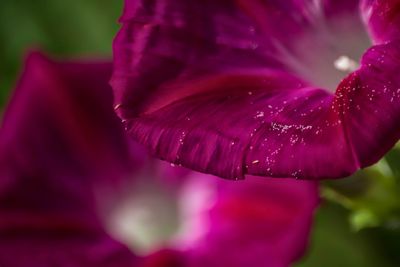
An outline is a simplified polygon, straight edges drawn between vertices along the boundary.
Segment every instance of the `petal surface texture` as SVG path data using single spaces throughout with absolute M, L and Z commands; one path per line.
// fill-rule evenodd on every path
M 136 258 L 125 246 L 114 240 L 105 233 L 95 203 L 95 185 L 107 182 L 109 187 L 130 169 L 130 157 L 122 127 L 112 108 L 112 92 L 108 85 L 108 80 L 111 74 L 111 63 L 78 63 L 61 63 L 52 61 L 36 51 L 28 56 L 25 68 L 4 116 L 0 136 L 0 265 L 9 267 L 92 266 L 133 266 Z
M 150 1 L 126 0 L 121 29 L 114 42 L 114 69 L 112 84 L 116 96 L 115 109 L 125 123 L 130 135 L 143 144 L 155 155 L 161 159 L 199 171 L 230 179 L 242 179 L 246 174 L 271 177 L 294 177 L 304 179 L 319 179 L 344 177 L 375 162 L 385 154 L 399 138 L 400 80 L 396 73 L 400 67 L 399 43 L 387 29 L 397 29 L 397 1 L 376 1 L 391 3 L 394 11 L 386 15 L 391 21 L 384 20 L 382 26 L 386 30 L 383 39 L 391 41 L 375 46 L 364 53 L 369 43 L 360 14 L 358 1 L 325 1 L 223 0 L 219 1 L 155 0 Z M 344 55 L 363 56 L 359 66 Z M 376 17 L 372 11 L 371 22 Z M 362 51 L 352 51 L 360 47 Z

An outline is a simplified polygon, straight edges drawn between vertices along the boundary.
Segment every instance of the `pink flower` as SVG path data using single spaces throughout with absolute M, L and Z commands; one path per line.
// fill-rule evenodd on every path
M 398 73 L 400 66 L 400 9 L 398 0 L 367 0 L 360 2 L 356 0 L 323 1 L 299 0 L 158 0 L 152 1 L 126 0 L 124 12 L 121 18 L 122 27 L 114 43 L 115 67 L 112 82 L 116 97 L 116 110 L 126 124 L 129 134 L 141 143 L 146 145 L 153 154 L 164 160 L 200 171 L 231 179 L 242 179 L 245 174 L 276 177 L 292 177 L 308 179 L 335 178 L 347 176 L 358 169 L 376 163 L 400 137 L 400 79 Z

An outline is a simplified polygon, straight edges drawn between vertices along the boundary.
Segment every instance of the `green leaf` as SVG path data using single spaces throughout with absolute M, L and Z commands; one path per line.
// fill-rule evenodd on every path
M 365 228 L 382 226 L 392 228 L 396 225 L 400 226 L 399 220 L 400 216 L 400 193 L 399 180 L 400 174 L 395 168 L 400 163 L 392 155 L 397 153 L 397 147 L 389 153 L 393 159 L 384 158 L 376 164 L 355 174 L 351 177 L 335 181 L 325 182 L 321 191 L 324 198 L 332 202 L 337 203 L 349 210 L 349 220 L 353 230 L 358 231 Z

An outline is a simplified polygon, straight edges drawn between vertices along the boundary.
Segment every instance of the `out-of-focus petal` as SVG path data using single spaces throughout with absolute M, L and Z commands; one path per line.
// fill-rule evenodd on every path
M 110 76 L 112 66 L 109 62 L 78 63 L 60 63 L 51 61 L 39 53 L 32 53 L 27 60 L 26 67 L 5 114 L 1 131 L 1 136 L 2 155 L 6 154 L 9 165 L 8 169 L 35 172 L 33 171 L 55 174 L 65 174 L 69 172 L 84 174 L 88 176 L 98 174 L 106 176 L 114 171 L 119 171 L 127 166 L 128 152 L 125 138 L 119 121 L 110 110 L 112 96 L 107 82 Z
M 200 4 L 196 1 L 160 1 L 126 1 L 125 12 L 121 19 L 123 26 L 114 43 L 115 67 L 112 83 L 116 93 L 116 110 L 125 121 L 129 134 L 148 147 L 154 155 L 173 163 L 231 179 L 241 179 L 246 174 L 277 177 L 292 177 L 308 179 L 335 178 L 347 176 L 360 168 L 373 163 L 387 151 L 399 137 L 396 123 L 397 79 L 389 74 L 385 76 L 384 72 L 400 66 L 396 56 L 383 62 L 373 59 L 374 47 L 366 54 L 360 70 L 353 73 L 338 86 L 335 95 L 317 86 L 318 82 L 308 80 L 310 75 L 319 76 L 306 68 L 317 55 L 320 47 L 331 47 L 329 33 L 336 35 L 347 31 L 347 37 L 339 39 L 346 42 L 352 30 L 362 28 L 361 22 L 345 23 L 349 17 L 356 17 L 358 1 L 220 1 L 206 1 Z M 373 104 L 376 116 L 392 116 L 381 122 L 386 125 L 370 134 L 365 131 L 375 120 L 359 114 L 357 110 L 370 110 Z M 361 85 L 349 81 L 368 72 L 373 79 L 364 79 Z M 328 56 L 332 68 L 340 50 L 334 43 L 334 52 Z M 361 98 L 351 92 L 358 91 L 362 88 L 362 95 L 380 95 L 383 97 Z M 382 77 L 391 78 L 386 83 L 389 90 L 378 84 Z M 385 47 L 396 54 L 393 44 Z M 372 145 L 359 148 L 363 142 Z M 298 42 L 292 42 L 295 35 Z M 385 48 L 377 47 L 379 51 Z M 296 63 L 303 62 L 304 66 Z
M 107 181 L 107 186 L 117 180 L 131 168 L 131 157 L 122 127 L 112 108 L 112 93 L 108 83 L 111 72 L 110 62 L 63 63 L 55 62 L 38 53 L 32 53 L 28 57 L 24 71 L 4 116 L 3 123 L 0 133 L 0 179 L 5 182 L 0 183 L 0 266 L 20 267 L 27 266 L 37 267 L 58 266 L 131 266 L 136 257 L 124 246 L 113 240 L 105 233 L 98 213 L 94 196 L 95 187 Z
M 110 74 L 111 67 L 109 63 L 89 64 L 59 63 L 53 62 L 38 53 L 31 53 L 27 59 L 26 66 L 8 107 L 4 115 L 3 124 L 0 132 L 1 164 L 0 174 L 2 179 L 8 181 L 0 190 L 0 204 L 1 210 L 3 221 L 14 221 L 23 216 L 26 222 L 39 220 L 43 214 L 52 214 L 56 212 L 65 216 L 94 216 L 91 196 L 86 187 L 94 176 L 100 179 L 101 175 L 115 173 L 114 170 L 121 169 L 122 164 L 115 159 L 120 158 L 122 163 L 126 154 L 121 126 L 110 110 L 111 93 L 107 85 L 107 78 Z
M 234 183 L 223 180 L 219 182 L 215 203 L 209 211 L 210 220 L 209 232 L 197 244 L 196 250 L 192 250 L 189 266 L 230 266 L 234 267 L 249 266 L 281 267 L 288 266 L 302 256 L 307 248 L 314 212 L 319 203 L 317 185 L 311 182 L 288 180 L 263 180 L 262 178 L 248 177 L 247 181 Z
M 157 251 L 147 256 L 142 258 L 142 263 L 141 261 L 140 267 L 188 267 L 185 262 L 185 254 L 179 251 L 172 250 L 166 249 L 162 249 L 164 250 Z
M 363 17 L 366 23 L 373 38 L 376 43 L 383 43 L 400 38 L 400 0 L 363 0 L 361 5 Z
M 129 250 L 103 233 L 99 233 L 95 234 L 66 232 L 62 233 L 58 232 L 54 233 L 48 232 L 35 232 L 5 233 L 0 231 L 0 262 L 1 266 L 14 267 L 50 267 L 54 266 L 65 267 L 118 267 L 122 266 L 127 267 L 132 267 L 137 266 L 137 260 Z
M 317 184 L 309 181 L 281 180 L 267 180 L 257 177 L 249 177 L 247 180 L 235 183 L 219 180 L 215 177 L 200 177 L 194 174 L 192 180 L 187 183 L 187 190 L 195 194 L 186 194 L 187 199 L 182 199 L 182 205 L 187 206 L 187 210 L 197 213 L 191 215 L 195 220 L 192 224 L 194 228 L 188 228 L 187 235 L 195 235 L 197 230 L 204 228 L 201 236 L 188 245 L 188 249 L 186 253 L 186 266 L 194 267 L 201 266 L 228 266 L 232 267 L 253 266 L 266 266 L 271 267 L 288 266 L 303 255 L 307 246 L 314 213 L 319 203 Z M 202 188 L 199 178 L 207 181 L 204 190 L 208 190 L 209 198 L 199 198 L 195 196 Z

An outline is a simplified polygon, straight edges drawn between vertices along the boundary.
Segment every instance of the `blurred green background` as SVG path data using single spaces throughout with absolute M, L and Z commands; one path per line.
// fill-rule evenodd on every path
M 323 203 L 317 215 L 313 232 L 311 246 L 307 255 L 297 266 L 302 267 L 378 267 L 400 266 L 400 200 L 400 188 L 399 184 L 400 168 L 400 148 L 397 147 L 380 163 L 347 179 L 333 182 L 325 182 L 322 187 Z M 113 37 L 118 29 L 117 21 L 122 9 L 122 0 L 0 0 L 0 106 L 4 107 L 19 72 L 24 57 L 29 50 L 40 49 L 58 57 L 72 57 L 77 58 L 89 56 L 102 57 L 111 57 L 111 46 Z
M 41 49 L 53 55 L 78 57 L 87 56 L 102 56 L 111 57 L 111 43 L 114 35 L 118 28 L 117 20 L 122 8 L 122 0 L 71 0 L 67 1 L 61 0 L 0 0 L 0 100 L 2 104 L 9 94 L 10 88 L 14 82 L 22 61 L 27 52 L 33 49 Z

